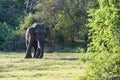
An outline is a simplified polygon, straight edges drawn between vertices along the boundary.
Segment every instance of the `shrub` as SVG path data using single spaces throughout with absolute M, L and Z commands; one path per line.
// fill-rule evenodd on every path
M 91 41 L 89 45 L 87 46 L 89 46 L 88 51 L 91 52 L 97 52 L 95 51 L 100 52 L 105 51 L 113 53 L 120 52 L 120 35 L 119 37 L 120 31 L 120 5 L 119 7 L 120 1 L 118 0 L 98 0 L 100 7 L 97 9 L 91 9 L 87 12 L 89 12 L 89 16 L 90 18 L 88 19 L 89 21 L 88 25 L 90 29 L 89 32 L 89 38 Z
M 7 22 L 1 23 L 0 21 L 0 50 L 2 50 L 6 49 L 6 45 L 7 47 L 9 43 L 10 44 L 15 34 L 14 35 L 14 31 L 11 26 L 6 23 Z
M 20 34 L 24 34 L 25 32 L 26 27 L 27 28 L 33 23 L 34 19 L 33 15 L 31 14 L 29 14 L 29 16 L 24 18 L 23 22 L 21 22 L 21 23 L 17 29 L 16 33 L 19 35 Z
M 120 72 L 119 74 L 120 69 L 120 65 L 118 64 L 120 64 L 120 60 L 119 57 L 120 59 L 120 54 L 118 53 L 108 54 L 110 53 L 100 53 L 98 54 L 93 54 L 93 56 L 90 55 L 92 54 L 88 54 L 80 59 L 81 60 L 84 62 L 88 62 L 88 67 L 87 65 L 86 71 L 84 75 L 78 78 L 80 79 L 77 80 L 111 80 L 115 77 L 119 77 L 118 76 L 120 77 Z M 89 59 L 88 57 L 89 55 Z

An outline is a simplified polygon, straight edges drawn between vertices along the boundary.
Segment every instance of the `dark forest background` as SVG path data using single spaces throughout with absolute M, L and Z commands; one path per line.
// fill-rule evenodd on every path
M 24 37 L 25 29 L 30 26 L 33 20 L 35 19 L 37 22 L 44 23 L 50 28 L 51 32 L 51 40 L 48 41 L 50 42 L 48 43 L 56 45 L 54 46 L 59 48 L 57 49 L 61 49 L 65 51 L 73 50 L 72 48 L 76 49 L 79 53 L 80 49 L 82 51 L 87 48 L 88 38 L 87 32 L 88 34 L 88 29 L 85 25 L 87 22 L 87 18 L 88 18 L 87 14 L 87 10 L 94 7 L 97 8 L 98 6 L 98 4 L 96 0 L 34 0 L 33 4 L 33 8 L 32 13 L 27 16 L 26 11 L 27 4 L 29 0 L 0 0 L 0 51 L 24 51 L 25 49 L 25 44 Z
M 106 50 L 112 52 L 111 46 L 112 47 L 116 46 L 116 44 L 120 44 L 119 41 L 120 38 L 118 37 L 119 33 L 120 25 L 119 27 L 120 17 L 120 9 L 119 11 L 120 5 L 119 0 L 107 0 L 109 1 L 104 0 L 100 1 L 101 0 L 33 0 L 32 9 L 31 13 L 29 14 L 26 13 L 26 8 L 30 0 L 0 0 L 0 51 L 25 51 L 25 46 L 24 35 L 26 28 L 30 26 L 33 21 L 35 20 L 40 23 L 44 23 L 50 28 L 51 32 L 51 40 L 47 40 L 45 41 L 51 45 L 48 45 L 48 49 L 53 50 L 58 50 L 66 52 L 70 51 L 71 52 L 79 52 L 94 51 L 92 52 L 97 51 Z M 119 45 L 117 45 L 116 50 L 119 49 Z M 114 35 L 116 36 L 113 41 L 112 39 Z

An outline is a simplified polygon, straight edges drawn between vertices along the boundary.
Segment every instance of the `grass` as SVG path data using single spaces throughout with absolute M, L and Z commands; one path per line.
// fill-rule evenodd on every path
M 84 73 L 84 64 L 82 63 L 80 63 L 79 58 L 82 54 L 78 53 L 48 53 L 50 54 L 46 53 L 45 54 L 43 59 L 24 59 L 25 53 L 10 53 L 0 52 L 0 80 L 75 80 L 81 75 Z

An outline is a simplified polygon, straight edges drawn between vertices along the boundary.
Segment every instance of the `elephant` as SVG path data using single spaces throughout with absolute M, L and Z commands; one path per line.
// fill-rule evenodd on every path
M 29 27 L 28 27 L 25 34 L 26 46 L 27 50 L 26 48 L 26 54 L 25 58 L 32 58 L 32 56 L 31 51 L 33 47 L 34 49 L 34 54 L 33 58 L 43 58 L 44 46 L 46 36 L 47 38 L 50 34 L 50 29 L 47 27 L 46 27 L 44 23 L 34 23 Z

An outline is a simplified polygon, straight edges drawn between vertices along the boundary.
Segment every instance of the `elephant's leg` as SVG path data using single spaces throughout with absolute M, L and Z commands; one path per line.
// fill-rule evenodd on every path
M 37 54 L 36 50 L 37 52 L 37 46 L 34 46 L 34 57 L 33 55 L 34 59 L 36 56 L 36 52 Z
M 37 51 L 36 58 L 43 58 L 43 52 L 44 48 L 42 44 L 40 50 L 38 47 Z
M 28 46 L 28 40 L 26 40 L 26 49 Z
M 43 58 L 43 49 L 42 48 L 40 49 L 37 50 L 36 58 Z
M 36 58 L 39 58 L 40 53 L 41 49 L 37 48 L 37 51 Z
M 39 58 L 43 58 L 43 53 L 44 47 L 42 45 L 40 52 Z
M 37 42 L 37 51 L 36 58 L 40 58 L 39 57 L 41 53 L 41 48 L 42 50 L 41 45 L 41 41 L 39 39 Z
M 30 41 L 27 46 L 26 54 L 25 58 L 32 58 L 31 52 L 32 46 L 32 40 L 30 38 Z
M 44 40 L 42 40 L 41 45 L 41 49 L 40 53 L 39 58 L 43 58 L 44 52 Z

